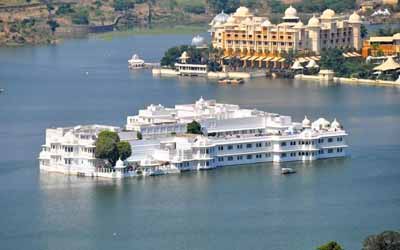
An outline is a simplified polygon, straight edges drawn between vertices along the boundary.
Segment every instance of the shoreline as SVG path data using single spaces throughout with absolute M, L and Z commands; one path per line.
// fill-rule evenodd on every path
M 96 34 L 88 34 L 92 37 L 107 40 L 120 37 L 125 37 L 135 35 L 164 35 L 169 34 L 174 35 L 185 34 L 202 33 L 207 32 L 207 28 L 205 26 L 195 25 L 184 26 L 182 25 L 178 25 L 171 27 L 165 27 L 143 28 L 135 28 L 126 30 L 118 31 L 113 31 L 104 33 Z
M 16 48 L 29 46 L 33 46 L 56 45 L 61 44 L 65 41 L 72 39 L 81 38 L 92 38 L 106 40 L 112 40 L 113 38 L 126 37 L 136 35 L 168 35 L 166 34 L 174 35 L 178 35 L 202 33 L 207 32 L 207 26 L 195 25 L 184 26 L 182 25 L 176 25 L 171 27 L 165 27 L 159 26 L 152 28 L 135 28 L 119 31 L 115 31 L 99 33 L 87 33 L 83 35 L 72 36 L 58 37 L 54 37 L 50 42 L 36 43 L 8 43 L 0 44 L 0 48 Z

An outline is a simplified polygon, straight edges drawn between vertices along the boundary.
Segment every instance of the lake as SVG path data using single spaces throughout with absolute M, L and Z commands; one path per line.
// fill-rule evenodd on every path
M 0 49 L 0 87 L 6 90 L 0 94 L 0 241 L 1 249 L 211 249 L 242 249 L 309 250 L 331 240 L 336 240 L 347 249 L 360 249 L 367 235 L 400 228 L 400 89 L 387 87 L 325 85 L 314 82 L 278 79 L 253 79 L 240 86 L 225 86 L 200 78 L 153 78 L 150 71 L 128 71 L 127 61 L 135 52 L 149 62 L 157 62 L 168 47 L 190 42 L 192 35 L 141 35 L 103 40 L 96 38 L 69 40 L 60 45 Z M 201 96 L 216 100 L 288 115 L 300 122 L 306 115 L 313 120 L 323 116 L 330 120 L 337 118 L 349 133 L 348 141 L 352 155 L 344 159 L 323 160 L 310 163 L 285 163 L 297 170 L 297 175 L 281 176 L 278 164 L 263 164 L 225 168 L 211 171 L 117 181 L 40 173 L 37 157 L 44 140 L 44 132 L 46 127 L 96 123 L 122 126 L 127 116 L 152 103 L 169 106 L 178 103 L 191 103 Z

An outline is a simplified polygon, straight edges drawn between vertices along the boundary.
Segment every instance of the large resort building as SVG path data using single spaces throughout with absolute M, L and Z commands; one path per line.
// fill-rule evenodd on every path
M 212 45 L 217 48 L 222 49 L 225 57 L 234 56 L 246 57 L 246 60 L 260 61 L 267 60 L 269 56 L 276 56 L 280 54 L 284 51 L 294 50 L 318 55 L 323 49 L 334 48 L 346 49 L 359 51 L 362 47 L 361 32 L 361 18 L 355 11 L 349 18 L 338 16 L 332 9 L 327 9 L 318 17 L 314 15 L 305 25 L 297 15 L 296 9 L 290 6 L 285 12 L 282 23 L 276 24 L 272 24 L 267 17 L 261 17 L 253 15 L 247 7 L 239 7 L 234 14 L 228 15 L 222 12 L 215 17 L 210 24 L 210 31 L 212 39 Z

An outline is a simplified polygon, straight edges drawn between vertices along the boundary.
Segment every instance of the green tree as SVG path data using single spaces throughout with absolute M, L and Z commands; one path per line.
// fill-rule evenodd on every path
M 296 53 L 293 49 L 289 49 L 286 53 L 286 51 L 282 51 L 281 54 L 281 56 L 285 59 L 285 63 L 290 66 L 294 63 L 296 57 Z
M 372 235 L 367 237 L 364 241 L 362 250 L 396 250 L 400 249 L 400 232 L 392 231 L 385 231 L 377 235 Z
M 85 8 L 78 8 L 72 15 L 72 21 L 74 24 L 81 25 L 89 24 L 89 13 L 87 9 Z
M 70 3 L 65 3 L 61 4 L 58 8 L 55 13 L 57 15 L 64 15 L 73 13 L 75 11 L 72 8 Z
M 201 126 L 198 122 L 193 120 L 192 122 L 187 125 L 187 133 L 192 134 L 202 134 L 201 127 Z
M 222 10 L 223 10 L 228 13 L 234 12 L 240 5 L 240 0 L 209 0 L 208 3 L 208 4 L 214 11 L 219 12 Z
M 130 0 L 115 0 L 113 4 L 114 9 L 117 11 L 125 11 L 134 8 L 134 6 L 135 2 Z
M 362 24 L 360 30 L 362 40 L 363 39 L 367 37 L 368 35 L 368 30 L 364 24 Z
M 345 59 L 341 50 L 336 48 L 334 49 L 330 49 L 322 51 L 321 55 L 320 66 L 323 69 L 329 69 L 333 70 L 337 74 L 341 75 L 345 69 L 343 64 L 344 64 Z
M 117 143 L 118 154 L 120 159 L 123 160 L 124 160 L 131 156 L 132 152 L 130 143 L 126 141 L 121 141 Z
M 343 250 L 343 248 L 338 243 L 334 241 L 331 241 L 327 243 L 318 247 L 317 250 Z
M 120 140 L 118 135 L 116 132 L 108 131 L 103 131 L 99 133 L 96 143 L 95 154 L 96 158 L 98 158 L 106 160 L 112 165 L 110 166 L 114 166 L 119 157 L 119 153 L 118 151 L 117 144 Z
M 59 26 L 59 25 L 56 20 L 50 20 L 48 21 L 47 22 L 47 23 L 49 26 L 52 32 L 54 33 Z
M 143 136 L 141 132 L 137 132 L 137 138 L 138 140 L 142 140 L 143 138 Z

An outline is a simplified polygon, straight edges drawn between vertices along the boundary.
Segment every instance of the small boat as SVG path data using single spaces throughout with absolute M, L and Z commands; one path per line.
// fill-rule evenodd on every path
M 243 78 L 221 78 L 223 79 L 218 80 L 219 83 L 224 84 L 243 84 L 244 82 Z
M 5 90 L 2 88 L 0 88 L 0 93 L 4 92 Z
M 282 174 L 292 174 L 297 172 L 293 169 L 291 168 L 282 168 L 281 171 Z
M 139 57 L 137 54 L 134 54 L 130 60 L 128 60 L 128 67 L 131 69 L 135 69 L 144 68 L 145 66 L 145 61 L 140 58 Z

